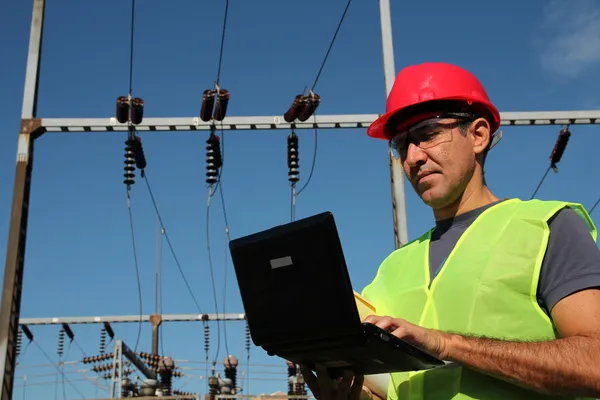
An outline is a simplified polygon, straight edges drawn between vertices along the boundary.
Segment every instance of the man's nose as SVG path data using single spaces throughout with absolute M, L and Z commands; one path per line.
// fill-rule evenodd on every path
M 411 167 L 415 167 L 419 166 L 423 164 L 427 161 L 427 155 L 425 151 L 413 143 L 409 143 L 406 154 L 406 163 Z

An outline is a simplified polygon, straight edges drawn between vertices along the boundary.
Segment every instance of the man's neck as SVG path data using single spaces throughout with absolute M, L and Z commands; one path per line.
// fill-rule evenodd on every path
M 471 188 L 469 184 L 457 201 L 450 205 L 434 211 L 435 220 L 438 221 L 450 219 L 470 211 L 484 206 L 499 200 L 489 189 L 486 185 L 478 185 Z

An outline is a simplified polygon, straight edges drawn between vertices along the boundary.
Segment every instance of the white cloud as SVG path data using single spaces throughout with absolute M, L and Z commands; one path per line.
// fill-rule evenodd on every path
M 541 65 L 544 69 L 573 79 L 600 62 L 600 0 L 552 0 L 543 8 L 543 20 L 542 27 L 545 39 L 542 43 Z

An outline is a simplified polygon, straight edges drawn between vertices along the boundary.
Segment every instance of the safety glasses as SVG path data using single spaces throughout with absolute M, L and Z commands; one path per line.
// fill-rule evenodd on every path
M 427 149 L 433 147 L 442 143 L 452 141 L 453 134 L 452 130 L 458 127 L 465 127 L 474 121 L 476 117 L 469 115 L 462 115 L 449 114 L 445 115 L 440 115 L 431 117 L 412 126 L 408 129 L 395 134 L 390 141 L 390 145 L 394 158 L 399 159 L 406 155 L 408 148 L 411 143 L 422 149 Z

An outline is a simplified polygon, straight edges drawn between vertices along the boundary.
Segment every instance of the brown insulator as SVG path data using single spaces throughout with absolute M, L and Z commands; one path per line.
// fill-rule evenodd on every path
M 302 94 L 298 94 L 295 98 L 292 104 L 288 110 L 284 115 L 284 120 L 289 123 L 293 122 L 296 118 L 297 119 L 299 114 L 302 109 L 305 102 L 305 98 Z
M 213 117 L 217 121 L 221 121 L 225 118 L 227 110 L 230 94 L 228 90 L 224 89 L 220 89 L 218 94 L 217 101 Z
M 132 100 L 131 113 L 131 122 L 136 125 L 140 124 L 141 123 L 143 119 L 144 105 L 144 101 L 140 98 L 135 98 Z
M 557 170 L 556 165 L 561 159 L 563 155 L 571 135 L 570 131 L 566 128 L 561 130 L 558 137 L 554 147 L 550 156 L 551 167 L 556 171 Z
M 298 120 L 304 122 L 310 118 L 313 114 L 316 109 L 319 105 L 321 100 L 320 95 L 312 93 L 309 97 L 308 95 L 298 116 Z
M 215 97 L 216 91 L 214 90 L 208 89 L 203 92 L 202 98 L 202 102 L 200 114 L 200 118 L 205 122 L 210 121 L 214 106 L 215 101 Z
M 119 123 L 127 123 L 129 119 L 129 102 L 128 97 L 124 96 L 120 96 L 117 100 L 116 105 L 116 118 Z

